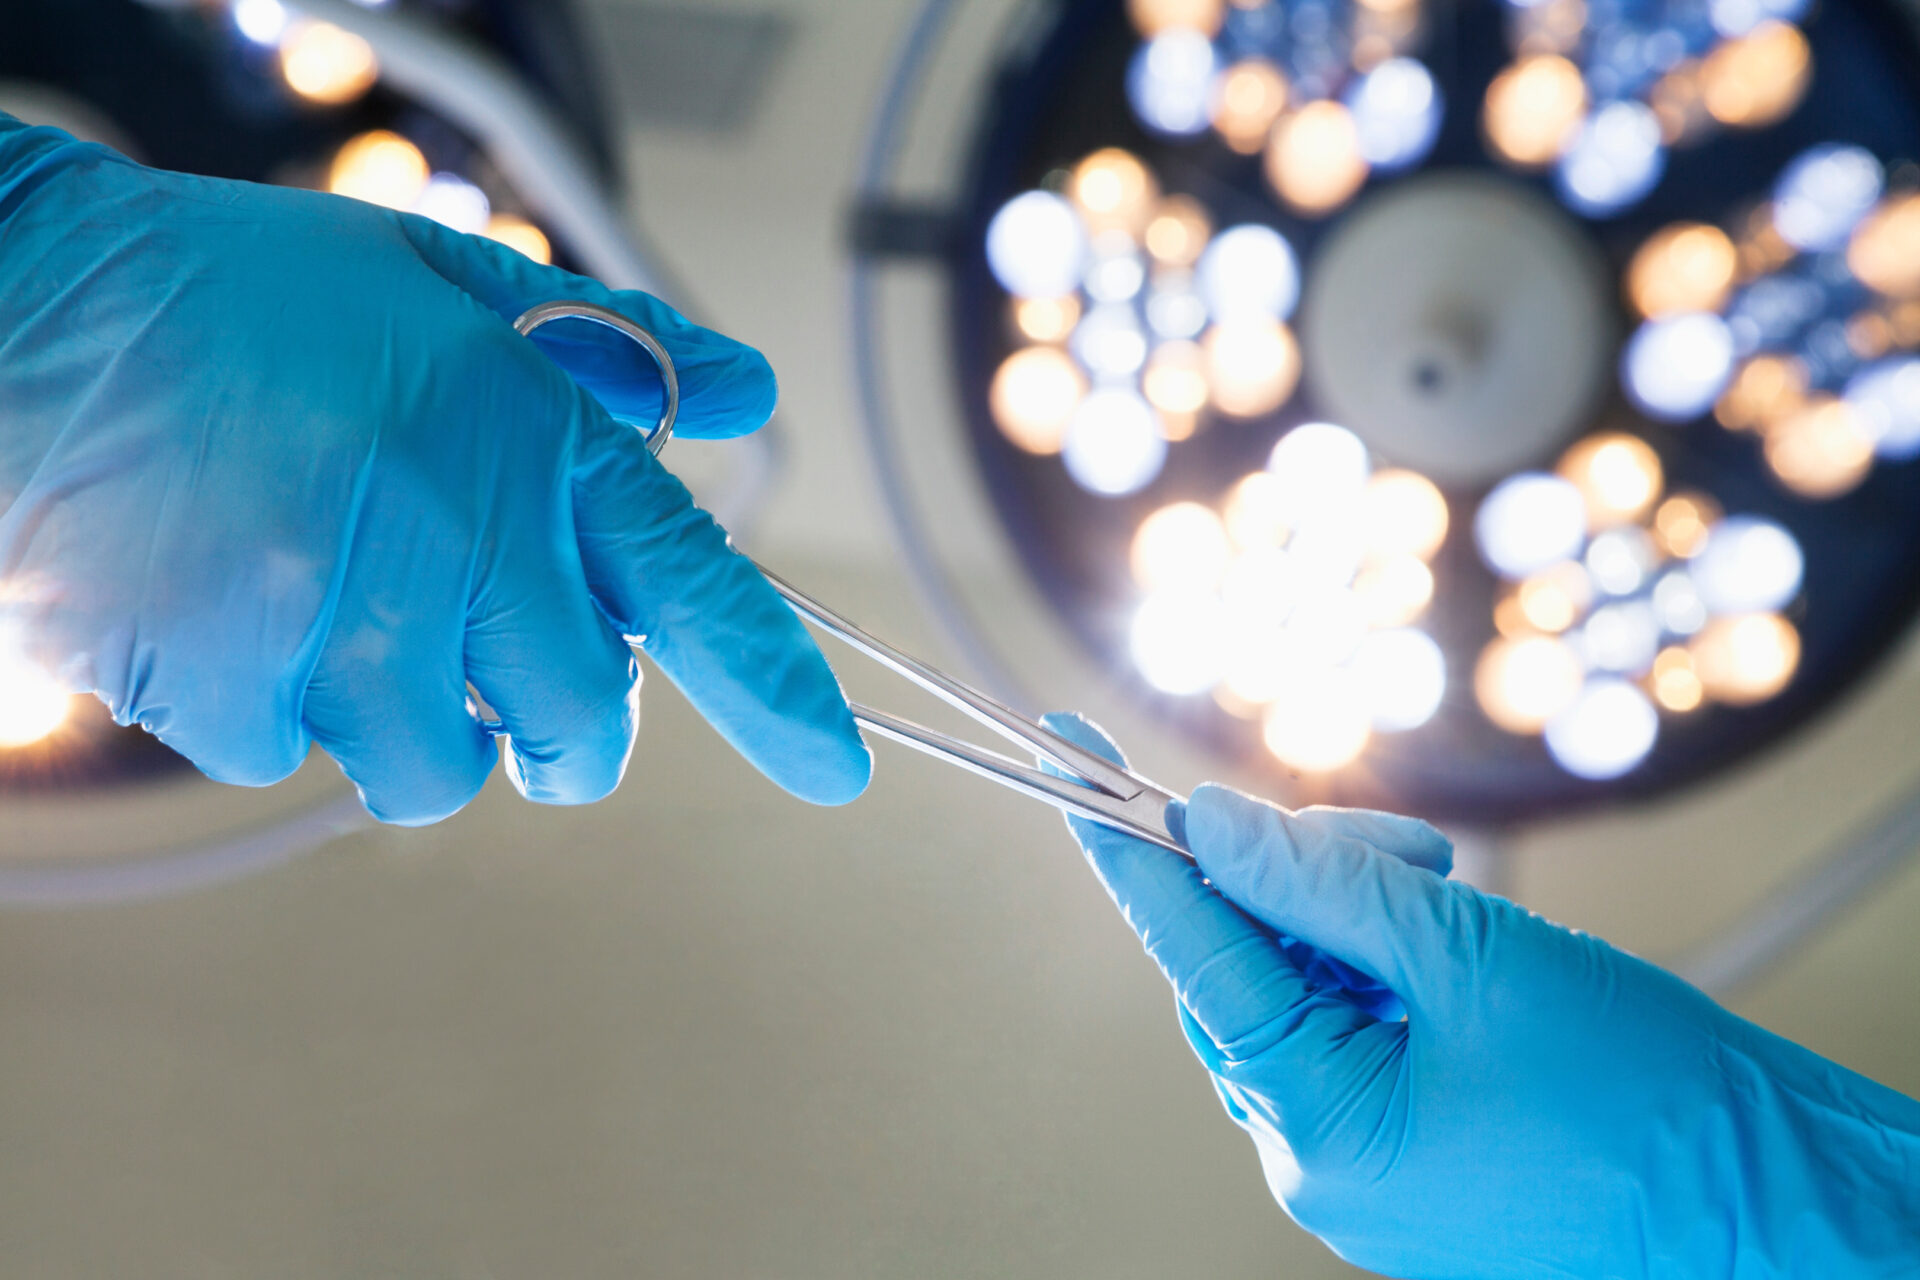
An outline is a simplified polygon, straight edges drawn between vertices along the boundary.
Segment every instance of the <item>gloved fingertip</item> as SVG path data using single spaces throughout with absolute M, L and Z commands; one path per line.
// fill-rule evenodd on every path
M 399 793 L 376 795 L 356 783 L 356 790 L 363 807 L 381 824 L 406 828 L 415 828 L 435 825 L 457 814 L 477 797 L 490 775 L 490 771 L 479 775 L 470 787 L 453 790 L 441 789 L 435 794 L 418 791 L 400 800 Z
M 777 761 L 761 761 L 762 767 L 784 789 L 805 802 L 824 807 L 839 807 L 858 799 L 868 787 L 872 776 L 873 756 L 847 711 L 842 708 L 840 717 L 829 716 L 795 731 Z

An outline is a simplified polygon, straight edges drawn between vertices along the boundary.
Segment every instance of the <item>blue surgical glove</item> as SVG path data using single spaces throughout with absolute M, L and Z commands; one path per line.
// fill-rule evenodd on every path
M 316 741 L 335 758 L 379 818 L 428 823 L 460 809 L 481 787 L 498 753 L 467 705 L 469 680 L 510 730 L 509 776 L 530 799 L 567 804 L 603 797 L 621 778 L 637 730 L 639 671 L 622 636 L 634 636 L 726 739 L 781 786 L 816 803 L 843 803 L 864 788 L 870 761 L 830 670 L 788 607 L 619 417 L 649 425 L 661 409 L 658 373 L 626 340 L 575 321 L 519 338 L 509 322 L 536 301 L 576 297 L 616 308 L 656 333 L 679 367 L 682 436 L 723 439 L 759 428 L 775 403 L 774 377 L 758 352 L 696 326 L 645 294 L 617 292 L 419 218 L 332 196 L 158 172 L 61 133 L 0 117 L 0 639 L 101 698 L 121 722 L 143 724 L 217 780 L 263 786 L 289 774 Z
M 1442 877 L 1444 838 L 1424 824 L 1385 815 L 1310 808 L 1295 814 L 1211 784 L 1194 791 L 1182 819 L 1196 863 L 1077 818 L 1069 826 L 1100 877 L 1173 986 L 1182 1023 L 1232 1118 L 1253 1137 L 1274 1196 L 1292 1217 L 1349 1261 L 1397 1277 L 1908 1277 L 1920 1275 L 1920 1105 L 1734 1016 L 1680 979 L 1601 942 Z M 1394 991 L 1405 1005 L 1405 1020 L 1383 1019 L 1302 969 L 1282 937 L 1322 950 Z M 1060 719 L 1054 727 L 1118 760 L 1117 749 L 1085 723 Z

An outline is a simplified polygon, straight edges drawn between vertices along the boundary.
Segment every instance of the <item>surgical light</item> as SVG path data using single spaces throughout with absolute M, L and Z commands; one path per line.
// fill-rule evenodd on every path
M 1351 511 L 1361 499 L 1372 471 L 1366 447 L 1350 430 L 1328 423 L 1307 423 L 1288 432 L 1273 446 L 1266 467 L 1278 482 L 1274 490 L 1282 520 L 1297 531 L 1312 521 Z
M 1007 438 L 1026 452 L 1043 455 L 1058 453 L 1065 444 L 1070 424 L 1087 391 L 1086 379 L 1075 363 L 1055 347 L 1028 347 L 1009 356 L 996 372 L 990 392 L 991 409 L 996 422 Z
M 18 749 L 42 741 L 57 731 L 70 716 L 73 699 L 71 695 L 44 670 L 17 654 L 0 653 L 0 749 Z
M 1757 616 L 1808 622 L 1809 653 L 1865 653 L 1833 639 L 1873 604 L 1860 594 L 1900 534 L 1861 533 L 1862 565 L 1833 573 L 1839 527 L 1916 483 L 1895 469 L 1920 450 L 1920 211 L 1898 118 L 1842 112 L 1831 94 L 1805 96 L 1817 51 L 1831 86 L 1866 45 L 1851 0 L 1813 12 L 1794 0 L 1707 0 L 1688 11 L 1509 0 L 1504 53 L 1467 65 L 1451 54 L 1465 19 L 1410 0 L 1134 4 L 1125 20 L 1087 0 L 1068 0 L 1077 23 L 1050 26 L 1045 64 L 1009 64 L 1010 82 L 1038 92 L 995 106 L 964 215 L 969 250 L 954 273 L 971 423 L 997 503 L 1026 535 L 1016 550 L 1093 645 L 1120 648 L 1148 687 L 1210 693 L 1180 715 L 1211 742 L 1265 750 L 1341 803 L 1428 803 L 1490 816 L 1656 789 L 1790 726 L 1841 679 L 1831 668 L 1726 656 L 1763 651 Z M 1497 183 L 1502 211 L 1525 189 L 1539 258 L 1564 270 L 1501 274 L 1502 247 L 1476 258 L 1451 244 L 1336 275 L 1337 250 L 1389 204 L 1444 210 Z M 1018 294 L 978 251 L 995 213 L 1035 194 L 1065 205 L 1075 271 L 1045 293 Z M 1063 466 L 1010 443 L 992 385 L 1002 361 L 1032 345 L 1050 348 L 1068 412 Z M 1320 688 L 1388 689 L 1395 645 L 1425 654 L 1430 710 L 1398 717 Z M 1158 612 L 1177 597 L 1224 628 L 1182 679 L 1159 643 L 1178 630 Z M 1750 594 L 1725 589 L 1726 563 L 1756 527 L 1755 563 L 1734 573 Z M 1349 394 L 1347 364 L 1372 377 L 1380 402 Z M 1150 600 L 1137 636 L 1104 640 Z M 1762 720 L 1714 708 L 1770 705 Z M 1169 539 L 1176 511 L 1192 542 Z
M 1383 731 L 1400 732 L 1415 729 L 1428 722 L 1440 707 L 1446 688 L 1446 663 L 1444 653 L 1430 635 L 1418 630 L 1402 629 L 1376 632 L 1364 638 L 1352 662 L 1353 675 L 1366 693 L 1373 725 Z
M 1764 455 L 1768 464 L 1786 487 L 1807 498 L 1830 499 L 1851 491 L 1865 480 L 1875 457 L 1875 441 L 1862 414 L 1849 401 L 1831 396 L 1816 396 L 1774 426 L 1764 441 Z
M 457 231 L 468 234 L 482 234 L 492 218 L 489 198 L 479 186 L 457 175 L 443 172 L 433 174 L 414 202 L 412 211 Z
M 516 215 L 497 213 L 489 218 L 482 234 L 509 247 L 536 263 L 547 264 L 552 262 L 553 254 L 551 240 L 539 227 L 526 219 Z
M 1189 28 L 1172 27 L 1144 43 L 1135 55 L 1127 79 L 1129 98 L 1138 117 L 1153 131 L 1177 137 L 1191 136 L 1205 131 L 1211 123 L 1212 91 L 1216 67 L 1213 44 L 1205 34 Z
M 1774 611 L 1786 607 L 1799 593 L 1804 571 L 1804 556 L 1797 540 L 1783 527 L 1770 519 L 1738 515 L 1715 524 L 1692 567 L 1692 580 L 1697 586 L 1701 603 L 1718 614 Z
M 1660 124 L 1651 108 L 1635 100 L 1610 102 L 1582 124 L 1567 142 L 1556 169 L 1556 183 L 1563 199 L 1570 207 L 1594 217 L 1610 216 L 1641 201 L 1659 181 L 1665 169 L 1666 151 L 1662 144 Z
M 1070 475 L 1091 492 L 1112 497 L 1135 492 L 1152 481 L 1163 465 L 1168 451 L 1156 414 L 1144 398 L 1128 388 L 1100 387 L 1081 400 L 1070 419 L 1062 450 L 1064 463 Z
M 1115 380 L 1137 373 L 1145 364 L 1149 349 L 1148 338 L 1141 325 L 1136 310 L 1125 303 L 1110 303 L 1091 307 L 1069 338 L 1069 349 L 1098 380 Z
M 1533 636 L 1495 638 L 1482 652 L 1475 671 L 1475 692 L 1482 708 L 1492 722 L 1511 733 L 1536 734 L 1578 698 L 1586 674 L 1573 649 L 1556 637 Z
M 1202 342 L 1206 382 L 1213 405 L 1230 417 L 1251 418 L 1271 413 L 1288 400 L 1298 383 L 1302 366 L 1297 342 L 1289 328 L 1278 321 L 1259 316 L 1214 325 Z
M 1732 331 L 1720 316 L 1703 312 L 1683 312 L 1648 321 L 1637 330 L 1626 347 L 1622 363 L 1623 385 L 1634 402 L 1650 416 L 1667 421 L 1683 421 L 1699 416 L 1712 407 L 1731 378 L 1735 351 Z
M 301 21 L 291 26 L 280 43 L 280 67 L 287 86 L 300 96 L 322 106 L 341 106 L 361 98 L 379 79 L 379 67 L 371 46 L 361 37 L 325 22 Z
M 1663 471 L 1658 455 L 1644 440 L 1628 434 L 1615 432 L 1593 435 L 1579 442 L 1562 457 L 1557 472 L 1578 489 L 1591 527 L 1598 529 L 1639 520 L 1661 496 L 1664 482 Z
M 1170 31 L 1185 29 L 1210 34 L 1218 29 L 1225 14 L 1226 0 L 1127 0 L 1128 16 L 1139 31 L 1150 37 Z
M 1036 342 L 1055 343 L 1063 341 L 1072 333 L 1081 315 L 1081 307 L 1077 297 L 1070 295 L 1065 297 L 1025 298 L 1017 301 L 1014 308 L 1015 324 L 1024 336 Z
M 1692 642 L 1690 648 L 1696 671 L 1707 696 L 1735 706 L 1759 703 L 1779 693 L 1798 667 L 1801 649 L 1799 636 L 1794 626 L 1776 614 L 1761 613 L 1714 620 Z
M 1811 58 L 1806 38 L 1797 27 L 1782 21 L 1767 21 L 1713 49 L 1699 66 L 1698 81 L 1701 104 L 1714 120 L 1731 127 L 1760 128 L 1781 120 L 1800 103 L 1810 78 Z
M 1651 750 L 1659 732 L 1659 715 L 1645 694 L 1633 684 L 1619 679 L 1598 679 L 1587 683 L 1568 707 L 1553 718 L 1544 729 L 1547 748 L 1557 762 L 1573 775 L 1597 781 L 1621 776 L 1639 764 Z
M 1404 626 L 1418 618 L 1432 601 L 1435 585 L 1432 570 L 1418 558 L 1403 555 L 1393 557 L 1364 567 L 1355 578 L 1352 589 L 1369 624 L 1377 629 Z
M 1872 438 L 1876 452 L 1884 458 L 1901 462 L 1920 454 L 1920 357 L 1908 355 L 1889 359 L 1867 366 L 1853 375 L 1846 385 L 1844 398 L 1862 429 Z
M 328 188 L 331 192 L 396 209 L 409 209 L 425 190 L 431 174 L 425 157 L 413 142 L 390 130 L 374 130 L 356 136 L 338 148 L 328 173 Z
M 1359 155 L 1373 168 L 1390 172 L 1413 166 L 1425 159 L 1437 138 L 1443 114 L 1437 88 L 1426 66 L 1414 58 L 1394 57 L 1378 64 L 1357 80 L 1348 92 L 1347 103 L 1356 129 Z
M 1172 695 L 1192 695 L 1207 691 L 1219 680 L 1224 656 L 1222 610 L 1216 597 L 1199 593 L 1171 592 L 1148 597 L 1137 609 L 1130 630 L 1131 653 L 1138 668 L 1153 688 Z
M 1191 267 L 1209 242 L 1212 232 L 1211 220 L 1204 206 L 1192 197 L 1172 195 L 1161 202 L 1147 226 L 1143 237 L 1146 249 L 1156 262 L 1170 267 Z
M 1586 509 L 1577 486 L 1562 478 L 1536 472 L 1509 477 L 1493 489 L 1476 513 L 1474 532 L 1482 557 L 1494 571 L 1510 578 L 1521 578 L 1579 555 L 1584 545 L 1588 523 Z
M 1311 773 L 1326 773 L 1352 762 L 1365 750 L 1371 735 L 1371 708 L 1367 694 L 1356 675 L 1338 667 L 1297 675 L 1269 704 L 1263 720 L 1263 739 L 1269 751 L 1285 766 Z
M 1879 161 L 1863 147 L 1831 143 L 1810 149 L 1785 169 L 1775 183 L 1773 198 L 1773 225 L 1783 239 L 1796 248 L 1809 251 L 1832 250 L 1845 245 L 1855 228 L 1877 204 L 1885 179 Z
M 1011 199 L 995 216 L 987 231 L 986 256 L 997 280 L 1010 294 L 1025 298 L 1052 298 L 1072 294 L 1079 284 L 1087 237 L 1079 217 L 1068 200 L 1047 191 L 1030 191 Z
M 236 29 L 248 40 L 259 45 L 271 47 L 276 45 L 288 27 L 290 18 L 283 4 L 278 0 L 235 0 L 231 11 Z
M 1251 58 L 1236 63 L 1226 70 L 1213 85 L 1212 120 L 1215 128 L 1231 149 L 1242 154 L 1258 154 L 1265 146 L 1275 124 L 1288 104 L 1288 84 L 1285 75 L 1265 58 Z
M 1093 233 L 1115 229 L 1136 235 L 1147 225 L 1159 196 L 1158 182 L 1137 157 L 1122 148 L 1104 148 L 1089 155 L 1076 166 L 1068 181 L 1068 194 Z
M 1299 298 L 1300 278 L 1297 260 L 1289 243 L 1273 228 L 1255 223 L 1230 227 L 1215 236 L 1198 261 L 1197 276 L 1198 290 L 1215 319 L 1224 323 L 1262 319 L 1285 320 L 1292 312 Z
M 1679 312 L 1711 312 L 1719 310 L 1731 290 L 1738 266 L 1738 254 L 1730 238 L 1718 227 L 1697 223 L 1675 223 L 1652 235 L 1636 252 L 1627 270 L 1626 287 L 1634 307 L 1643 317 L 1651 318 Z
M 1489 142 L 1504 159 L 1522 168 L 1542 168 L 1553 162 L 1585 118 L 1588 90 L 1577 66 L 1555 53 L 1526 57 L 1495 77 L 1485 94 L 1482 123 Z
M 1283 116 L 1275 125 L 1265 155 L 1266 176 L 1283 201 L 1298 212 L 1310 215 L 1325 214 L 1347 202 L 1366 181 L 1370 168 L 1361 151 L 1361 137 L 1350 110 L 1339 102 L 1321 99 Z
M 1212 589 L 1227 571 L 1231 550 L 1224 523 L 1210 507 L 1189 500 L 1162 507 L 1143 521 L 1134 537 L 1130 562 L 1135 582 L 1148 591 L 1170 590 L 1184 585 L 1200 592 Z
M 1444 543 L 1450 520 L 1446 499 L 1437 486 L 1425 476 L 1411 470 L 1395 468 L 1371 474 L 1362 496 L 1362 517 L 1368 540 L 1368 555 L 1382 559 L 1407 556 L 1429 560 Z
M 1846 256 L 1848 269 L 1866 286 L 1894 299 L 1920 296 L 1920 194 L 1906 193 L 1887 201 L 1861 221 L 1851 237 Z

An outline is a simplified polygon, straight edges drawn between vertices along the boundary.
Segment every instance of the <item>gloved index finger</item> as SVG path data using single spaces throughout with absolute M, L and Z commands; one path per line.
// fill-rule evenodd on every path
M 637 641 L 702 714 L 740 753 L 786 790 L 815 803 L 840 805 L 860 795 L 870 776 L 871 760 L 833 672 L 798 618 L 752 562 L 732 549 L 724 531 L 650 453 L 637 433 L 600 414 L 588 415 L 573 481 L 575 531 L 589 590 L 617 629 Z
M 765 357 L 754 348 L 690 322 L 661 300 L 639 291 L 610 289 L 590 278 L 535 262 L 497 242 L 460 233 L 418 216 L 395 214 L 409 241 L 427 265 L 509 323 L 538 303 L 562 300 L 586 301 L 618 311 L 656 336 L 675 364 L 681 396 L 674 433 L 689 439 L 725 439 L 751 433 L 768 422 L 777 400 L 777 382 Z M 663 384 L 651 358 L 629 338 L 592 321 L 568 318 L 544 326 L 528 338 L 579 382 L 616 418 L 634 427 L 650 428 L 659 418 L 664 403 Z

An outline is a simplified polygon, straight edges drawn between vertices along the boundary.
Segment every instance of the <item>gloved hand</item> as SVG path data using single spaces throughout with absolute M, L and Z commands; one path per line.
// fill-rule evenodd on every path
M 1920 1105 L 1734 1016 L 1671 974 L 1442 875 L 1444 837 L 1409 819 L 1317 808 L 1292 813 L 1212 784 L 1194 791 L 1181 820 L 1196 863 L 1077 818 L 1073 835 L 1176 992 L 1180 1019 L 1233 1119 L 1253 1137 L 1274 1196 L 1292 1217 L 1349 1261 L 1397 1277 L 1884 1277 L 1920 1275 Z M 1303 970 L 1277 938 L 1284 935 L 1324 951 L 1391 988 L 1406 1006 L 1405 1021 L 1378 1018 Z M 1118 760 L 1117 749 L 1089 725 L 1062 717 L 1053 727 Z
M 334 757 L 381 819 L 430 822 L 461 808 L 481 787 L 498 753 L 467 705 L 469 680 L 510 730 L 509 775 L 529 798 L 563 804 L 597 799 L 617 785 L 635 737 L 640 672 L 621 636 L 633 635 L 726 739 L 784 788 L 817 803 L 843 803 L 864 788 L 870 761 L 831 672 L 791 611 L 613 411 L 650 426 L 662 396 L 652 363 L 622 337 L 574 320 L 520 338 L 509 322 L 535 301 L 573 297 L 615 307 L 653 331 L 676 360 L 682 392 L 678 434 L 717 439 L 756 430 L 772 411 L 776 385 L 758 352 L 689 323 L 647 295 L 616 292 L 424 220 L 342 198 L 147 170 L 103 148 L 0 116 L 0 639 L 102 698 L 121 722 L 143 724 L 218 780 L 264 786 L 292 772 L 315 740 Z

